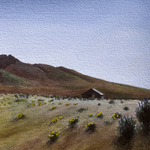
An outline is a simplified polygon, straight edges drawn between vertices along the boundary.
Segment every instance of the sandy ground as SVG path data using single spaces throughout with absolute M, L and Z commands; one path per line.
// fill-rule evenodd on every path
M 136 114 L 135 110 L 138 105 L 138 100 L 124 100 L 122 104 L 120 100 L 115 100 L 115 104 L 109 104 L 109 100 L 90 100 L 82 101 L 77 99 L 73 100 L 64 99 L 57 100 L 53 98 L 53 102 L 48 102 L 51 98 L 47 98 L 39 96 L 30 96 L 27 102 L 22 102 L 18 103 L 14 102 L 15 98 L 14 95 L 6 94 L 8 95 L 1 95 L 0 98 L 0 150 L 107 150 L 116 150 L 125 149 L 142 150 L 142 149 L 146 150 L 150 149 L 150 144 L 149 137 L 143 137 L 140 135 L 136 135 L 131 144 L 123 147 L 117 144 L 116 140 L 118 136 L 117 131 L 118 121 L 112 119 L 112 114 L 118 112 L 124 115 L 133 116 L 135 120 L 137 120 L 135 114 Z M 61 132 L 60 136 L 56 142 L 50 145 L 48 135 L 51 130 L 57 130 Z M 96 131 L 92 133 L 85 132 L 85 125 L 91 121 L 96 123 L 97 127 Z M 78 125 L 75 129 L 71 129 L 68 127 L 68 123 L 71 118 L 79 115 L 79 121 Z M 35 106 L 31 106 L 27 107 L 27 103 L 31 103 L 32 100 L 36 101 L 39 99 L 44 99 L 45 105 L 39 106 L 35 102 Z M 63 119 L 52 125 L 50 125 L 51 120 L 59 115 L 63 115 L 65 117 Z M 18 120 L 14 120 L 18 113 L 25 113 L 25 118 Z M 101 111 L 104 115 L 103 119 L 96 118 L 96 114 Z M 81 108 L 88 109 L 81 113 L 77 111 Z M 129 108 L 128 112 L 123 109 L 126 106 L 130 107 Z M 50 109 L 52 106 L 56 106 L 56 109 L 51 111 Z M 104 121 L 109 121 L 111 125 L 106 125 Z M 89 113 L 93 113 L 93 117 L 89 118 Z M 78 101 L 78 105 L 74 105 L 72 104 Z M 67 102 L 71 105 L 66 106 Z M 62 105 L 58 105 L 61 101 Z M 100 107 L 97 103 L 101 103 Z

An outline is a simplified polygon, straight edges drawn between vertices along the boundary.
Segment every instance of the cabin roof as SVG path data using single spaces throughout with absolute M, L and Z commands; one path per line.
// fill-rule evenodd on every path
M 92 88 L 90 89 L 84 93 L 83 94 L 87 93 L 91 90 L 95 91 L 97 93 L 102 96 L 104 96 L 104 94 L 97 90 L 98 89 Z
M 97 90 L 98 89 L 92 88 L 92 90 L 93 90 L 101 95 L 105 95 L 104 94 Z

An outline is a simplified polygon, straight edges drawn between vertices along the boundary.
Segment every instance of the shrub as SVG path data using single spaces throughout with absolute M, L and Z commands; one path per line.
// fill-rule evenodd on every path
M 123 99 L 122 101 L 121 99 L 121 103 L 124 103 Z
M 59 101 L 58 105 L 62 105 L 61 101 L 60 103 Z
M 73 104 L 73 105 L 77 105 L 79 103 L 76 102 L 74 103 Z
M 114 104 L 115 103 L 113 99 L 112 98 L 109 102 L 109 104 Z
M 34 103 L 36 101 L 32 100 L 31 99 L 31 103 Z
M 18 119 L 22 119 L 26 116 L 22 113 L 18 113 L 16 118 Z
M 98 103 L 98 106 L 101 106 L 101 103 Z
M 59 131 L 51 131 L 49 135 L 49 137 L 51 141 L 51 142 L 55 142 L 58 138 L 60 133 Z
M 104 124 L 107 125 L 111 125 L 113 123 L 109 121 L 104 121 Z
M 93 117 L 93 114 L 91 113 L 90 112 L 89 117 Z
M 71 104 L 67 103 L 66 106 L 69 106 Z
M 129 107 L 125 106 L 123 109 L 126 111 L 129 110 Z
M 72 128 L 76 126 L 79 121 L 79 115 L 78 117 L 72 118 L 69 122 L 69 126 Z
M 35 106 L 35 103 L 33 103 L 32 106 Z
M 89 109 L 87 108 L 81 108 L 77 110 L 78 112 L 82 113 L 83 111 L 87 111 Z
M 27 107 L 31 106 L 29 105 L 31 104 L 27 104 Z
M 56 109 L 56 108 L 57 107 L 53 106 L 49 109 L 53 110 Z
M 62 116 L 57 117 L 60 119 L 61 119 L 64 117 Z
M 91 122 L 86 125 L 84 126 L 87 128 L 86 131 L 90 131 L 94 132 L 96 128 L 96 124 L 92 122 Z
M 116 119 L 121 118 L 122 114 L 121 114 L 117 112 L 115 112 L 112 116 L 113 119 Z
M 97 116 L 96 114 L 97 118 L 101 118 L 102 120 L 103 116 L 102 112 L 98 112 L 100 113 L 97 113 Z
M 56 117 L 52 119 L 51 124 L 56 123 L 58 120 L 58 118 Z
M 143 131 L 146 133 L 148 133 L 150 130 L 150 102 L 147 100 L 149 99 L 145 100 L 144 100 L 140 102 L 139 101 L 139 105 L 136 110 L 136 115 L 138 119 L 142 126 Z
M 120 121 L 119 119 L 118 133 L 119 131 L 120 137 L 122 137 L 129 140 L 133 137 L 136 132 L 136 124 L 134 120 L 133 121 L 132 117 L 128 118 L 130 117 L 124 117 L 123 119 L 122 117 Z
M 60 115 L 61 116 L 56 117 L 52 119 L 50 124 L 56 123 L 57 121 L 62 119 L 64 117 Z

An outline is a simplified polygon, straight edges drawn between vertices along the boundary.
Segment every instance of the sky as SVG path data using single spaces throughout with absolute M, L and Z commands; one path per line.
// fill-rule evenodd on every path
M 150 89 L 150 0 L 0 0 L 0 54 L 10 54 L 24 62 L 29 63 L 39 63 L 48 64 L 56 67 L 59 66 L 63 66 L 77 71 L 84 74 L 109 81 L 119 83 L 137 86 Z

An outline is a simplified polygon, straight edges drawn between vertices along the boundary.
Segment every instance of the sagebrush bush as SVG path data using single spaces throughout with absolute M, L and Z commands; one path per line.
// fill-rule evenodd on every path
M 96 114 L 97 119 L 98 118 L 101 118 L 102 119 L 104 115 L 103 116 L 102 112 L 100 112 Z
M 87 128 L 86 131 L 90 131 L 94 132 L 96 128 L 96 124 L 92 122 L 90 122 L 86 125 L 84 126 Z
M 77 110 L 78 112 L 82 113 L 83 111 L 87 111 L 89 109 L 87 108 L 81 108 Z
M 55 142 L 58 138 L 60 133 L 59 131 L 51 131 L 49 135 L 49 137 L 51 141 L 51 142 Z
M 136 109 L 136 115 L 138 119 L 141 124 L 142 128 L 145 133 L 149 133 L 150 131 L 150 102 L 147 100 L 149 99 L 145 100 L 141 100 L 143 101 L 139 102 L 139 105 Z
M 56 106 L 53 106 L 49 109 L 52 110 L 56 109 Z
M 64 117 L 61 115 L 52 119 L 50 124 L 53 124 L 57 122 L 57 121 L 62 119 Z
M 113 119 L 117 119 L 121 118 L 122 114 L 121 114 L 117 112 L 115 112 L 112 116 Z
M 101 106 L 101 103 L 98 103 L 98 106 Z
M 16 117 L 18 119 L 22 119 L 26 116 L 22 113 L 18 113 Z
M 112 98 L 109 102 L 109 104 L 114 104 L 115 102 Z
M 68 103 L 64 105 L 68 106 L 71 104 Z
M 136 128 L 136 122 L 131 118 L 133 117 L 123 117 L 125 118 L 121 118 L 119 121 L 118 131 L 121 137 L 122 137 L 129 140 L 135 135 L 137 129 Z
M 72 128 L 76 126 L 79 121 L 79 116 L 78 116 L 74 118 L 72 118 L 69 122 L 69 126 Z
M 90 112 L 89 117 L 93 117 L 93 114 L 91 113 Z
M 123 109 L 126 111 L 129 110 L 129 107 L 125 106 Z
M 77 105 L 79 103 L 76 102 L 74 103 L 73 104 L 73 105 Z
M 56 117 L 51 120 L 51 124 L 56 123 L 58 121 L 58 117 Z

